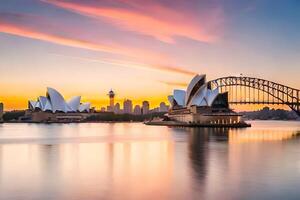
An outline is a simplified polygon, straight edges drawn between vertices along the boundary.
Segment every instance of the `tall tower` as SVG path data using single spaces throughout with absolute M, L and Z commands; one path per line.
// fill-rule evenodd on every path
M 115 93 L 111 90 L 113 89 L 111 89 L 108 94 L 110 100 L 109 109 L 109 110 L 113 112 L 114 110 L 114 101 Z

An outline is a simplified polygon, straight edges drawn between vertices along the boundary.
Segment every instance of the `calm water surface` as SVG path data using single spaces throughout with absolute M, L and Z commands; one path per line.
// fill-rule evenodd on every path
M 0 124 L 0 199 L 18 199 L 22 200 L 31 199 L 126 199 L 287 199 L 300 199 L 300 122 L 257 122 L 252 122 L 252 128 L 241 129 L 174 128 L 146 126 L 140 123 L 92 124 Z

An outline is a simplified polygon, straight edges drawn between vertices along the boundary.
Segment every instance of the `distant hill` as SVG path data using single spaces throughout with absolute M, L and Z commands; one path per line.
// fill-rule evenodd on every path
M 299 120 L 300 122 L 300 117 L 294 112 L 281 109 L 270 109 L 269 107 L 265 107 L 261 110 L 248 112 L 240 112 L 244 117 L 245 119 L 252 120 L 257 120 L 255 119 L 264 120 Z

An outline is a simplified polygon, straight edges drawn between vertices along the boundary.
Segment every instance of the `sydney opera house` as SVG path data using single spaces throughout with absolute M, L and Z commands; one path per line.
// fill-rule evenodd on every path
M 28 106 L 30 110 L 34 111 L 36 110 L 41 111 L 45 111 L 43 112 L 49 111 L 53 113 L 60 112 L 66 113 L 71 112 L 89 112 L 90 108 L 90 103 L 81 103 L 81 97 L 79 96 L 74 97 L 67 102 L 65 100 L 61 94 L 56 90 L 52 88 L 48 87 L 47 90 L 46 96 L 42 96 L 38 97 L 37 101 L 31 100 L 28 102 Z
M 206 75 L 196 75 L 191 81 L 188 86 L 186 90 L 179 90 L 177 89 L 173 91 L 173 95 L 168 96 L 168 99 L 171 105 L 171 108 L 168 113 L 167 117 L 174 122 L 178 122 L 197 125 L 214 126 L 218 126 L 238 124 L 243 123 L 241 120 L 241 116 L 229 108 L 228 97 L 228 92 L 220 93 L 218 88 L 212 89 L 210 84 L 206 82 Z
M 48 87 L 47 89 L 46 96 L 40 96 L 35 100 L 28 100 L 28 111 L 26 115 L 31 121 L 36 122 L 42 122 L 49 121 L 53 122 L 64 121 L 80 121 L 84 119 L 91 110 L 91 103 L 81 103 L 81 96 L 72 97 L 69 101 L 65 101 L 64 97 L 56 90 L 52 88 Z

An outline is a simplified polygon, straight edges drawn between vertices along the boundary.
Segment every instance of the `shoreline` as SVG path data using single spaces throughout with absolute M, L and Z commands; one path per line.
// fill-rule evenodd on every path
M 34 122 L 26 121 L 28 122 L 24 121 L 9 121 L 5 122 L 0 122 L 1 125 L 1 123 L 4 124 L 4 123 L 11 124 L 27 124 L 25 123 L 30 124 L 79 124 L 83 123 L 81 124 L 88 123 L 144 123 L 144 121 L 90 121 L 74 122 Z
M 149 122 L 141 121 L 90 121 L 72 122 L 39 122 L 21 121 L 0 121 L 0 124 L 38 124 L 71 124 L 90 123 L 143 123 L 147 125 L 147 122 L 149 125 Z M 259 119 L 246 119 L 244 120 L 249 122 L 256 121 L 273 121 L 278 122 L 282 121 L 287 122 L 300 122 L 299 120 L 291 120 L 279 119 L 281 120 L 269 119 L 265 120 Z M 190 124 L 185 124 L 184 125 L 191 126 L 196 126 L 198 125 Z M 151 122 L 154 123 L 150 125 L 154 125 L 161 122 Z M 178 126 L 180 126 L 184 124 L 179 124 L 178 124 Z M 209 126 L 212 127 L 209 124 L 205 126 Z

